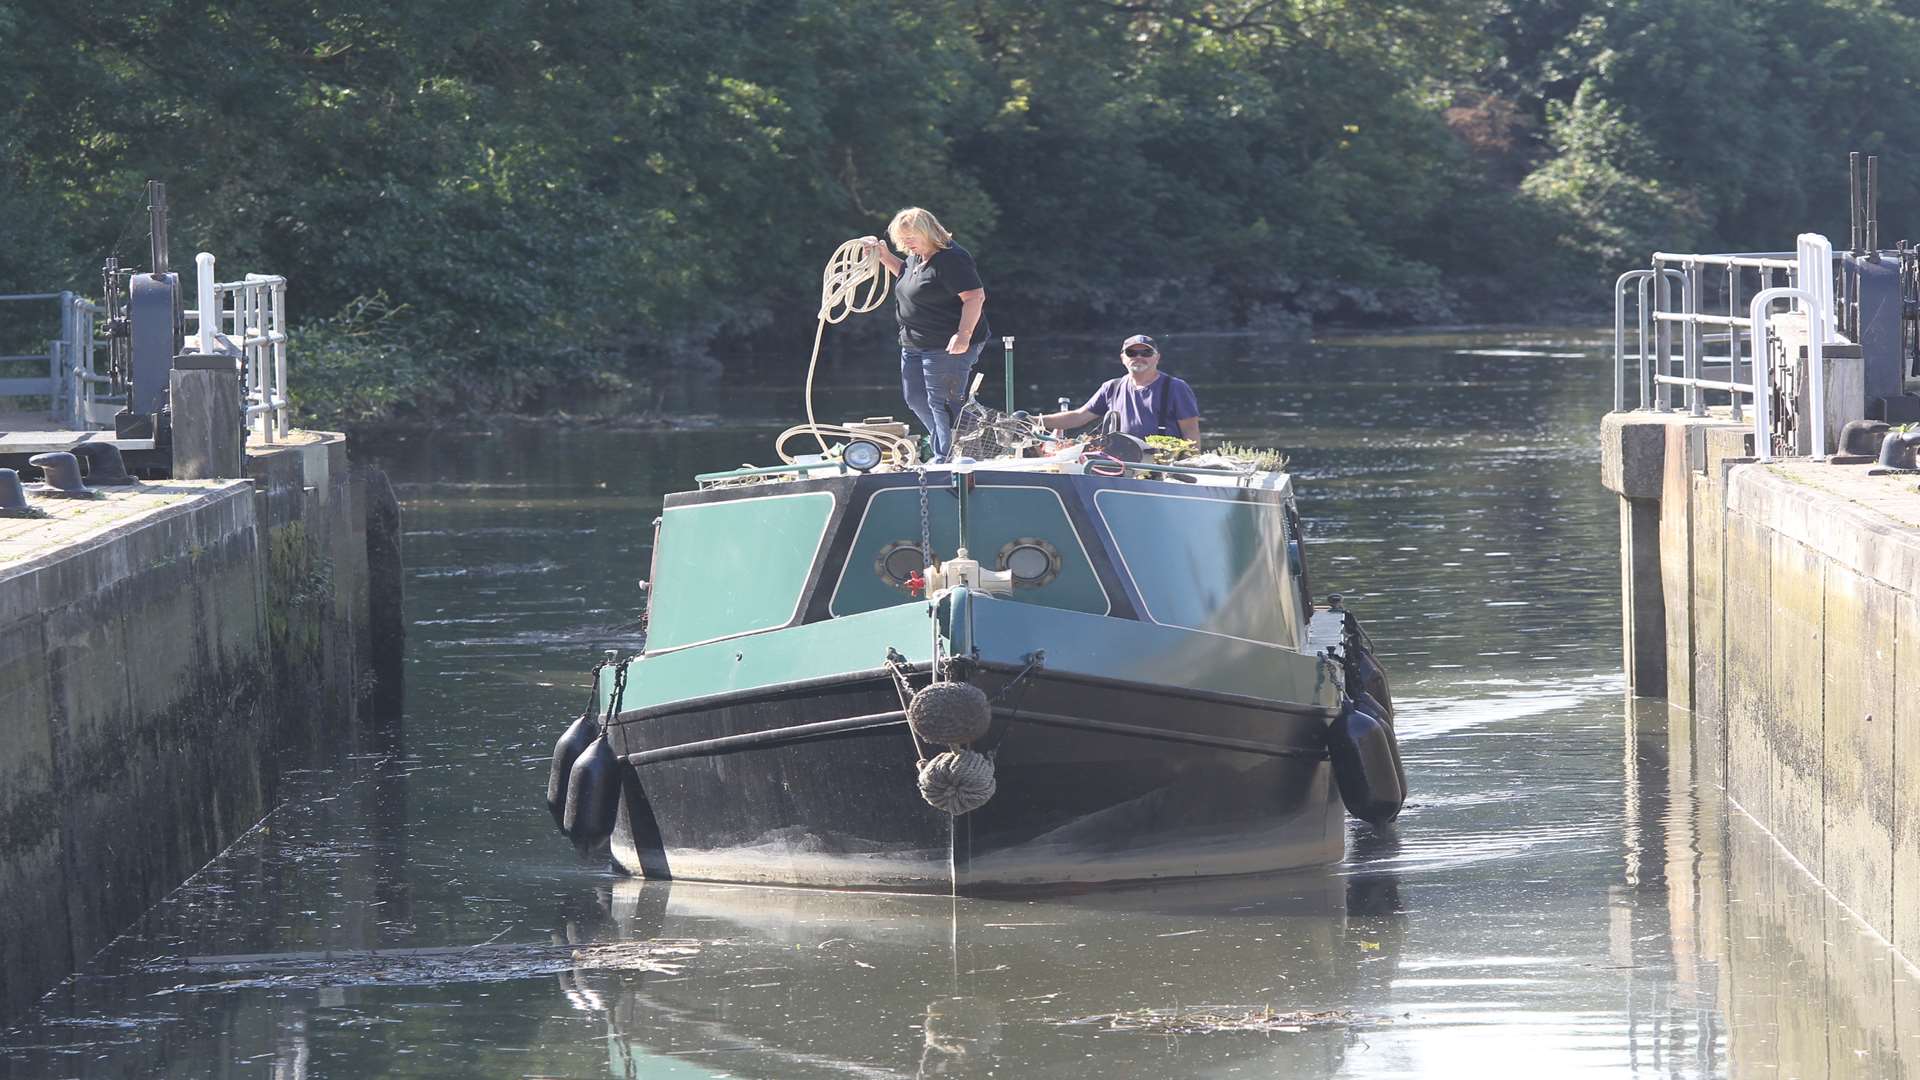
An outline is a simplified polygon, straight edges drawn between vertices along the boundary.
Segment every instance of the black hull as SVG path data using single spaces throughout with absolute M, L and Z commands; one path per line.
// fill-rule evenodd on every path
M 978 747 L 994 756 L 998 791 L 984 807 L 955 819 L 923 802 L 915 784 L 916 752 L 893 684 L 882 677 L 830 680 L 749 699 L 724 700 L 618 724 L 613 747 L 624 755 L 645 755 L 629 773 L 611 851 L 622 871 L 654 878 L 971 894 L 1260 872 L 1328 863 L 1344 854 L 1344 816 L 1323 749 L 1326 714 L 1320 709 L 1052 676 L 1032 674 L 998 701 L 993 731 Z M 765 737 L 770 733 L 852 717 L 874 717 L 866 727 Z M 997 696 L 1013 675 L 982 671 L 972 680 Z M 706 744 L 699 752 L 677 757 L 672 748 Z

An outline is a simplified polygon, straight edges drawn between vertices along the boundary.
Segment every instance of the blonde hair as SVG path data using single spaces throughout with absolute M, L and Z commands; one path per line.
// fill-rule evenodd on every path
M 905 233 L 912 233 L 927 238 L 939 249 L 950 248 L 953 243 L 952 235 L 931 212 L 919 207 L 909 207 L 898 211 L 887 228 L 888 236 L 896 248 L 904 248 L 902 238 Z

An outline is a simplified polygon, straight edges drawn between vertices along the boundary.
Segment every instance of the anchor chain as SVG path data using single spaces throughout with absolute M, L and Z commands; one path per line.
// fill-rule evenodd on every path
M 603 662 L 601 666 L 614 665 L 614 685 L 609 697 L 608 705 L 602 725 L 603 732 L 610 730 L 611 724 L 621 711 L 627 680 L 628 664 L 620 662 L 617 657 Z M 598 669 L 596 667 L 596 686 Z
M 919 516 L 922 559 L 925 567 L 930 570 L 934 561 L 930 528 L 929 501 L 929 492 L 927 470 L 923 465 L 917 469 L 919 496 Z

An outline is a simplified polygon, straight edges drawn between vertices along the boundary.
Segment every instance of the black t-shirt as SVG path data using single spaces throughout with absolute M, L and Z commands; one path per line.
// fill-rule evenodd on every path
M 912 254 L 906 259 L 895 288 L 896 312 L 902 345 L 922 349 L 944 349 L 959 327 L 963 306 L 958 294 L 983 287 L 973 258 L 965 249 L 956 245 L 937 252 L 925 262 Z M 991 334 L 983 309 L 969 344 L 980 344 Z

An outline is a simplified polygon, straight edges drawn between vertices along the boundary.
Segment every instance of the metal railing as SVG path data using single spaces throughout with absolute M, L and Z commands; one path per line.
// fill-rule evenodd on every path
M 192 344 L 204 353 L 235 355 L 244 359 L 245 414 L 248 426 L 261 441 L 271 443 L 283 438 L 290 429 L 287 386 L 286 278 L 279 276 L 248 274 L 243 280 L 223 283 L 215 281 L 215 256 L 203 251 L 196 256 L 196 307 L 186 314 L 196 321 Z M 212 312 L 210 320 L 201 313 Z
M 1615 283 L 1615 410 L 1627 410 L 1627 366 L 1631 355 L 1638 375 L 1638 409 L 1673 412 L 1676 389 L 1689 416 L 1707 416 L 1707 392 L 1726 393 L 1734 421 L 1743 420 L 1743 398 L 1753 403 L 1757 452 L 1762 460 L 1771 460 L 1772 378 L 1769 368 L 1767 308 L 1780 299 L 1793 299 L 1808 320 L 1812 445 L 1824 453 L 1824 342 L 1838 340 L 1834 299 L 1834 258 L 1831 244 L 1822 234 L 1802 233 L 1793 252 L 1709 254 L 1653 253 L 1650 268 L 1622 273 Z M 1704 312 L 1708 267 L 1724 271 L 1725 314 Z M 1638 333 L 1636 352 L 1628 353 L 1626 306 L 1632 284 Z M 1708 365 L 1727 367 L 1725 379 L 1704 377 Z M 1726 341 L 1726 355 L 1707 356 L 1705 346 Z M 1756 286 L 1752 299 L 1742 304 L 1743 286 L 1751 279 Z M 1679 327 L 1681 352 L 1674 356 L 1672 338 Z M 1741 381 L 1742 363 L 1753 365 L 1749 381 Z M 1679 282 L 1680 307 L 1674 310 L 1673 282 Z
M 0 355 L 0 364 L 45 360 L 47 375 L 0 378 L 0 398 L 46 398 L 49 421 L 79 425 L 110 424 L 120 402 L 98 400 L 98 390 L 111 380 L 94 369 L 95 353 L 106 344 L 95 338 L 95 321 L 104 309 L 70 291 L 48 293 L 0 294 L 0 302 L 55 302 L 58 318 L 58 336 L 47 340 L 46 352 Z

